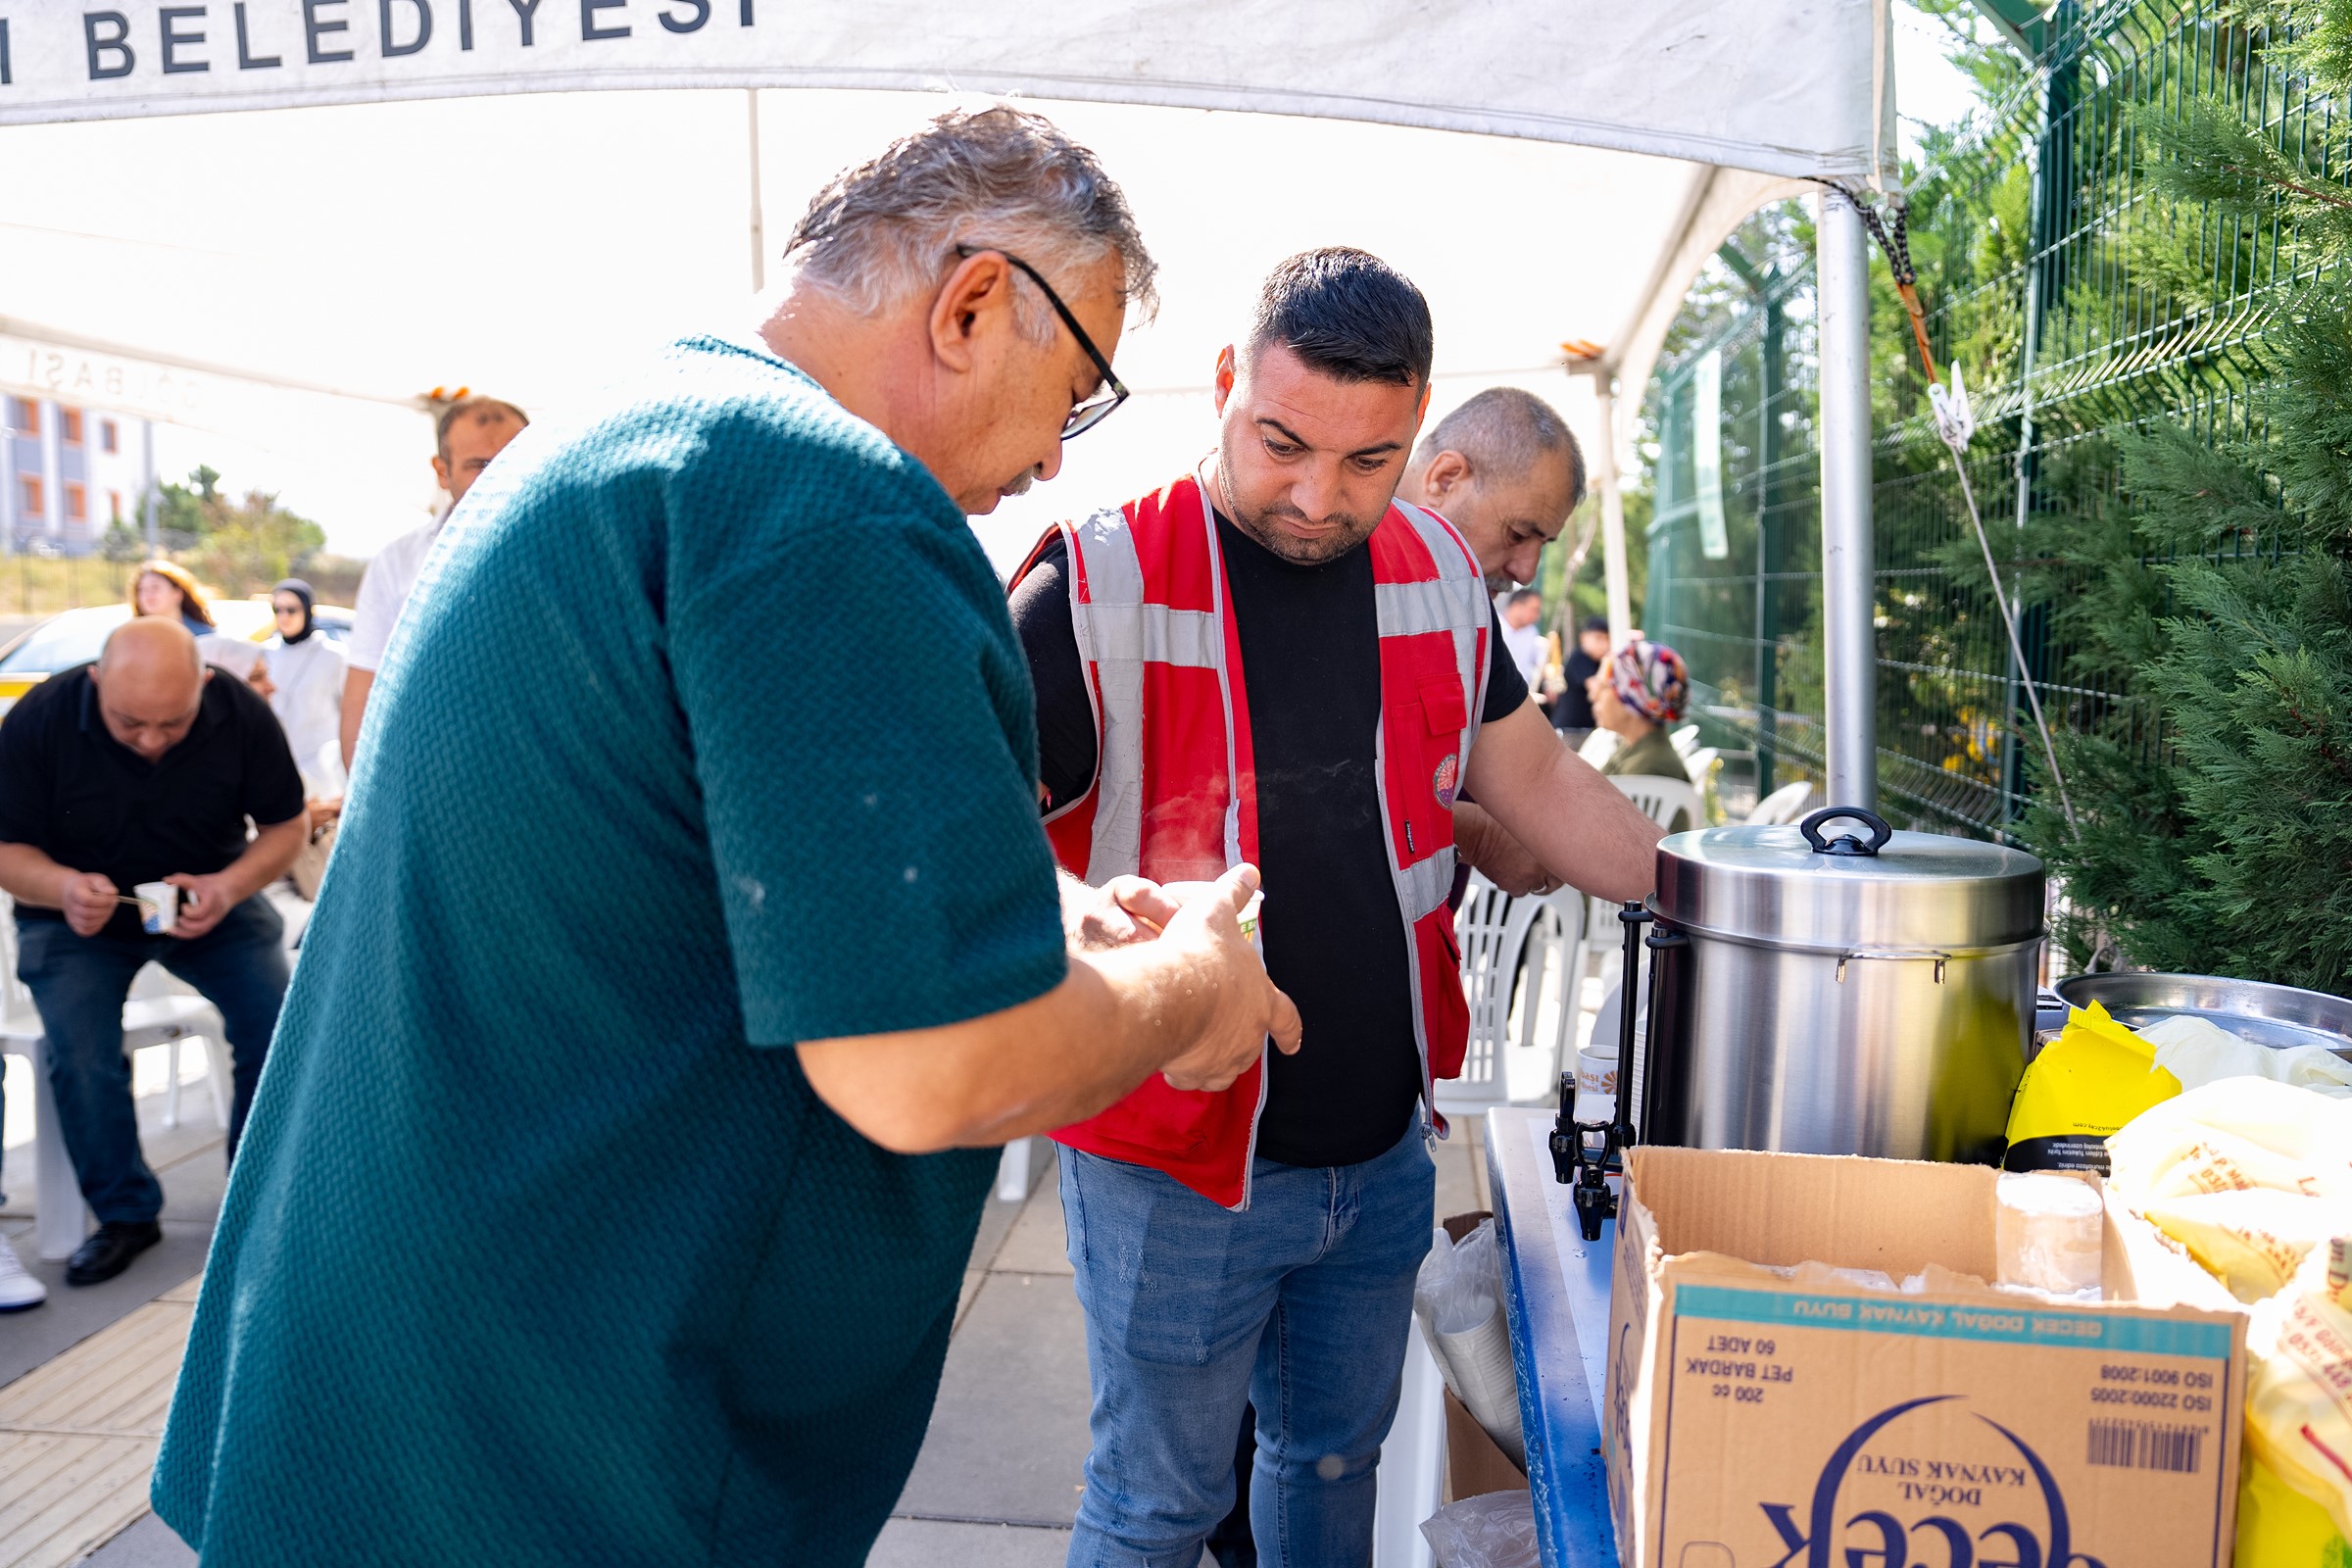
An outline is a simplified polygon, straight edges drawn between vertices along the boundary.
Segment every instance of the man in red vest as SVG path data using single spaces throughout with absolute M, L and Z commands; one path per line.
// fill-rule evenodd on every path
M 1555 876 L 1610 900 L 1648 892 L 1657 829 L 1557 741 L 1500 644 L 1480 563 L 1449 522 L 1393 499 L 1427 406 L 1434 337 L 1425 300 L 1408 280 L 1364 252 L 1326 248 L 1290 259 L 1267 279 L 1250 337 L 1216 365 L 1219 450 L 1160 492 L 1050 534 L 1016 577 L 1011 607 L 1037 689 L 1048 830 L 1063 869 L 1087 882 L 1200 880 L 1246 859 L 1264 870 L 1260 936 L 1270 973 L 1300 1009 L 1302 1050 L 1267 1057 L 1223 1092 L 1187 1092 L 1152 1079 L 1105 1113 L 1062 1131 L 1061 1192 L 1078 1293 L 1089 1317 L 1093 1445 L 1069 1558 L 1072 1565 L 1192 1565 L 1233 1497 L 1233 1437 L 1246 1399 L 1259 1412 L 1251 1508 L 1260 1558 L 1290 1568 L 1368 1562 L 1377 1453 L 1395 1410 L 1414 1275 L 1432 1235 L 1434 1188 L 1426 1105 L 1434 1080 L 1459 1071 L 1468 1026 L 1446 896 L 1455 863 L 1451 808 L 1463 787 Z M 1128 906 L 1156 922 L 1165 900 L 1129 891 Z

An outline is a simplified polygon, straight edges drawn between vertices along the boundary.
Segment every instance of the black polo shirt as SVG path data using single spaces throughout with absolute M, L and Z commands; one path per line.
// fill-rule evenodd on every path
M 75 872 L 102 872 L 126 896 L 134 886 L 175 873 L 209 874 L 230 865 L 248 847 L 248 821 L 270 826 L 294 818 L 304 810 L 303 786 L 281 727 L 265 701 L 232 675 L 215 672 L 205 685 L 197 717 L 185 737 L 152 764 L 113 738 L 100 711 L 89 664 L 59 673 L 36 685 L 0 721 L 0 843 L 29 844 Z M 133 938 L 140 933 L 134 910 L 124 905 L 107 934 Z M 19 919 L 63 918 L 60 911 L 18 905 Z

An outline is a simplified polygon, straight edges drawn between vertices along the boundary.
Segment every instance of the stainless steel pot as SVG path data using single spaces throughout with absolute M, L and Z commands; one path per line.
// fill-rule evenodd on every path
M 1997 1161 L 2031 1035 L 2044 919 L 2044 867 L 2032 855 L 1985 842 L 1893 830 L 1870 812 L 1830 808 L 1791 827 L 1730 827 L 1670 835 L 1659 848 L 1647 1054 L 1637 1053 L 1633 1096 L 1642 1143 L 1937 1160 Z M 1866 824 L 1870 837 L 1824 837 L 1824 826 L 1841 818 Z

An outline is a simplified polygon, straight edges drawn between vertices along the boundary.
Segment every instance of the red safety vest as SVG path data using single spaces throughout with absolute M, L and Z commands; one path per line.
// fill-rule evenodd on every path
M 1046 826 L 1060 865 L 1092 885 L 1128 873 L 1162 882 L 1213 879 L 1234 863 L 1258 861 L 1256 789 L 1247 690 L 1216 533 L 1198 481 L 1188 475 L 1155 494 L 1056 530 L 1067 546 L 1073 624 L 1097 717 L 1098 768 L 1090 791 L 1051 813 Z M 1447 896 L 1455 868 L 1451 809 L 1476 734 L 1486 687 L 1491 608 L 1478 564 L 1456 531 L 1434 512 L 1395 503 L 1368 540 L 1375 585 L 1383 713 L 1374 755 L 1393 879 L 1407 937 L 1406 962 L 1426 1093 L 1461 1069 L 1469 1017 Z M 1177 1091 L 1156 1073 L 1111 1109 L 1053 1135 L 1072 1148 L 1159 1169 L 1227 1208 L 1245 1209 L 1266 1082 L 1262 1062 L 1222 1092 Z M 1260 923 L 1313 906 L 1313 891 L 1269 886 Z M 1049 533 L 1012 580 L 1017 584 L 1054 539 Z

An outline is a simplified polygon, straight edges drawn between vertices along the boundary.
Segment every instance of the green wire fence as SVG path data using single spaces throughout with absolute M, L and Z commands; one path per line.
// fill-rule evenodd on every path
M 2121 506 L 2114 434 L 2157 416 L 2178 416 L 2215 440 L 2260 432 L 2264 340 L 2304 253 L 2287 223 L 2243 224 L 2160 195 L 2147 178 L 2143 121 L 2197 96 L 2227 100 L 2282 145 L 2318 149 L 2336 139 L 2343 106 L 2313 96 L 2268 57 L 2269 34 L 2225 3 L 2063 3 L 2037 28 L 2037 55 L 2020 87 L 1955 134 L 1936 138 L 1909 192 L 1911 238 L 1936 361 L 1963 373 L 1979 415 L 1968 469 L 2012 599 L 2023 593 L 2022 642 L 2053 726 L 2119 720 L 2147 749 L 2163 744 L 2119 672 L 2087 674 L 2049 610 L 2075 588 L 2050 542 L 2112 517 Z M 1656 450 L 1644 631 L 1683 653 L 1692 675 L 1692 707 L 1713 744 L 1755 752 L 1758 791 L 1822 772 L 1817 401 L 1809 218 L 1793 203 L 1749 221 L 1687 304 L 1643 406 Z M 1890 280 L 1874 255 L 1879 783 L 1886 814 L 1928 830 L 1998 835 L 2034 791 L 2035 743 L 2014 664 Z

